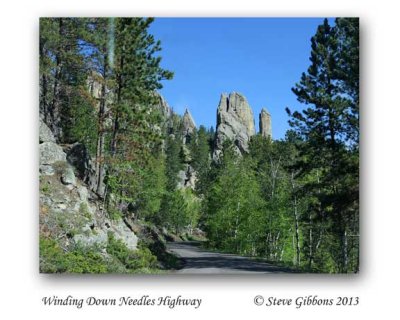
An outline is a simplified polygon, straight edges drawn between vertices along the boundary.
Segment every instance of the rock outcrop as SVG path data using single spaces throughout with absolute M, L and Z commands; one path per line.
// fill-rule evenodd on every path
M 161 95 L 157 92 L 155 92 L 156 101 L 156 105 L 155 105 L 161 112 L 161 113 L 165 119 L 169 119 L 172 117 L 173 113 L 172 109 L 162 95 Z
M 76 143 L 65 148 L 65 151 L 67 155 L 67 161 L 74 167 L 78 177 L 80 179 L 87 185 L 88 189 L 94 192 L 97 192 L 98 176 L 95 170 L 95 165 L 93 161 L 90 156 L 89 152 L 84 144 Z M 104 186 L 103 187 L 99 189 L 104 189 Z
M 116 221 L 108 218 L 102 203 L 95 194 L 88 189 L 88 185 L 79 178 L 84 174 L 88 168 L 77 160 L 83 151 L 77 144 L 71 148 L 74 152 L 68 151 L 68 156 L 59 145 L 53 142 L 54 138 L 49 128 L 41 121 L 39 135 L 40 147 L 40 196 L 39 200 L 40 210 L 40 232 L 41 236 L 57 239 L 63 249 L 67 251 L 77 245 L 87 246 L 98 245 L 103 248 L 107 245 L 109 232 L 113 233 L 116 239 L 121 239 L 126 246 L 133 250 L 137 248 L 137 237 L 122 219 Z M 73 164 L 77 164 L 79 168 L 75 168 L 67 161 L 67 157 Z
M 184 115 L 182 119 L 182 130 L 183 142 L 186 143 L 190 141 L 191 136 L 192 136 L 194 131 L 196 128 L 195 122 L 194 122 L 193 118 L 188 109 L 186 109 Z
M 267 137 L 272 138 L 272 134 L 271 117 L 270 113 L 264 108 L 262 108 L 262 109 L 259 116 L 259 127 L 260 133 L 263 137 Z
M 181 151 L 185 165 L 183 169 L 179 171 L 178 176 L 178 181 L 177 188 L 179 189 L 190 188 L 194 190 L 196 185 L 197 177 L 197 173 L 190 164 L 192 159 L 192 156 L 188 145 L 193 137 L 194 132 L 196 129 L 196 125 L 191 114 L 187 108 L 182 118 L 182 136 L 183 142 Z
M 56 141 L 51 131 L 43 121 L 39 120 L 40 121 L 39 126 L 39 169 L 40 173 L 44 174 L 53 175 L 54 171 L 51 166 L 51 165 L 60 161 L 66 161 L 66 155 L 63 150 L 55 141 Z
M 40 120 L 39 118 L 39 143 L 49 142 L 56 143 L 54 136 L 51 131 L 41 118 Z
M 255 129 L 253 113 L 245 97 L 238 93 L 234 92 L 227 95 L 222 93 L 217 112 L 217 122 L 215 146 L 213 156 L 214 160 L 218 159 L 222 150 L 223 144 L 225 140 L 229 139 L 233 142 L 237 149 L 237 151 L 241 153 L 248 152 L 248 143 L 252 135 L 255 135 Z
M 186 188 L 190 188 L 194 190 L 196 185 L 197 179 L 197 173 L 193 168 L 193 167 L 188 164 L 186 164 L 184 169 L 179 171 L 178 176 L 178 183 L 177 188 L 180 189 Z
M 42 165 L 50 165 L 56 162 L 61 161 L 65 161 L 66 159 L 66 155 L 63 150 L 60 146 L 53 142 L 44 142 L 39 145 L 39 164 Z
M 92 72 L 88 77 L 86 81 L 87 87 L 89 92 L 92 97 L 96 99 L 100 99 L 101 97 L 102 86 L 103 78 L 100 73 L 94 72 Z

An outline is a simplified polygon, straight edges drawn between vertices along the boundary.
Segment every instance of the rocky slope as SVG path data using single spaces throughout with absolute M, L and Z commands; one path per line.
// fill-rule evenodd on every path
M 39 170 L 40 192 L 39 202 L 40 224 L 40 236 L 55 239 L 66 252 L 77 245 L 85 247 L 94 246 L 105 247 L 108 242 L 108 236 L 111 232 L 115 239 L 120 239 L 128 249 L 133 250 L 137 248 L 138 238 L 123 220 L 112 220 L 108 218 L 101 202 L 88 186 L 79 176 L 85 170 L 81 168 L 76 168 L 67 161 L 68 157 L 61 146 L 56 144 L 50 129 L 40 120 L 39 143 Z

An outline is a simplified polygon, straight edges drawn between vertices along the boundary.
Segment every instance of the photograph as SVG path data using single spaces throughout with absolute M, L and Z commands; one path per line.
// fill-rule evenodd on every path
M 248 275 L 359 274 L 360 270 L 359 156 L 360 134 L 359 107 L 359 17 L 343 17 L 70 17 L 39 17 L 36 43 L 38 50 L 38 75 L 39 190 L 38 271 L 42 274 L 112 274 L 177 276 L 182 274 L 225 275 Z

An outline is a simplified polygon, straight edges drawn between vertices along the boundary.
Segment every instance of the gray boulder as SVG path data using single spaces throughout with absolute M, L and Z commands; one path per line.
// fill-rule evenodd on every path
M 83 186 L 79 186 L 77 189 L 78 195 L 79 195 L 79 199 L 84 202 L 87 202 L 89 197 L 89 194 L 87 188 Z
M 125 222 L 123 220 L 119 220 L 111 223 L 110 222 L 111 226 L 110 230 L 114 233 L 115 238 L 120 240 L 131 250 L 135 250 L 137 249 L 137 245 L 138 239 L 137 237 L 131 229 L 129 229 Z
M 61 182 L 65 185 L 76 185 L 76 180 L 74 172 L 72 168 L 68 166 L 68 167 L 63 170 L 61 177 Z
M 41 175 L 54 175 L 55 171 L 53 167 L 54 166 L 48 165 L 40 165 L 39 167 L 39 171 Z
M 44 142 L 39 145 L 39 164 L 42 165 L 50 165 L 56 163 L 54 162 L 62 161 L 66 161 L 66 155 L 63 150 L 60 146 L 53 142 Z
M 39 143 L 47 142 L 51 142 L 55 143 L 56 141 L 53 134 L 46 124 L 42 121 L 44 120 L 39 119 Z

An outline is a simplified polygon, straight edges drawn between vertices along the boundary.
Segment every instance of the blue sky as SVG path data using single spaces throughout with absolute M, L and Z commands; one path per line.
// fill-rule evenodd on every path
M 291 89 L 300 79 L 301 73 L 306 71 L 310 63 L 309 59 L 311 46 L 310 39 L 315 33 L 318 25 L 323 22 L 323 18 L 156 18 L 149 31 L 162 43 L 162 67 L 175 72 L 173 80 L 163 82 L 164 88 L 160 91 L 175 112 L 182 114 L 187 106 L 192 114 L 197 126 L 202 125 L 208 127 L 216 125 L 216 112 L 221 92 L 240 92 L 246 97 L 253 110 L 257 131 L 258 129 L 258 115 L 262 107 L 267 108 L 272 117 L 273 139 L 283 139 L 288 127 L 285 107 L 298 110 L 305 107 L 298 103 Z

